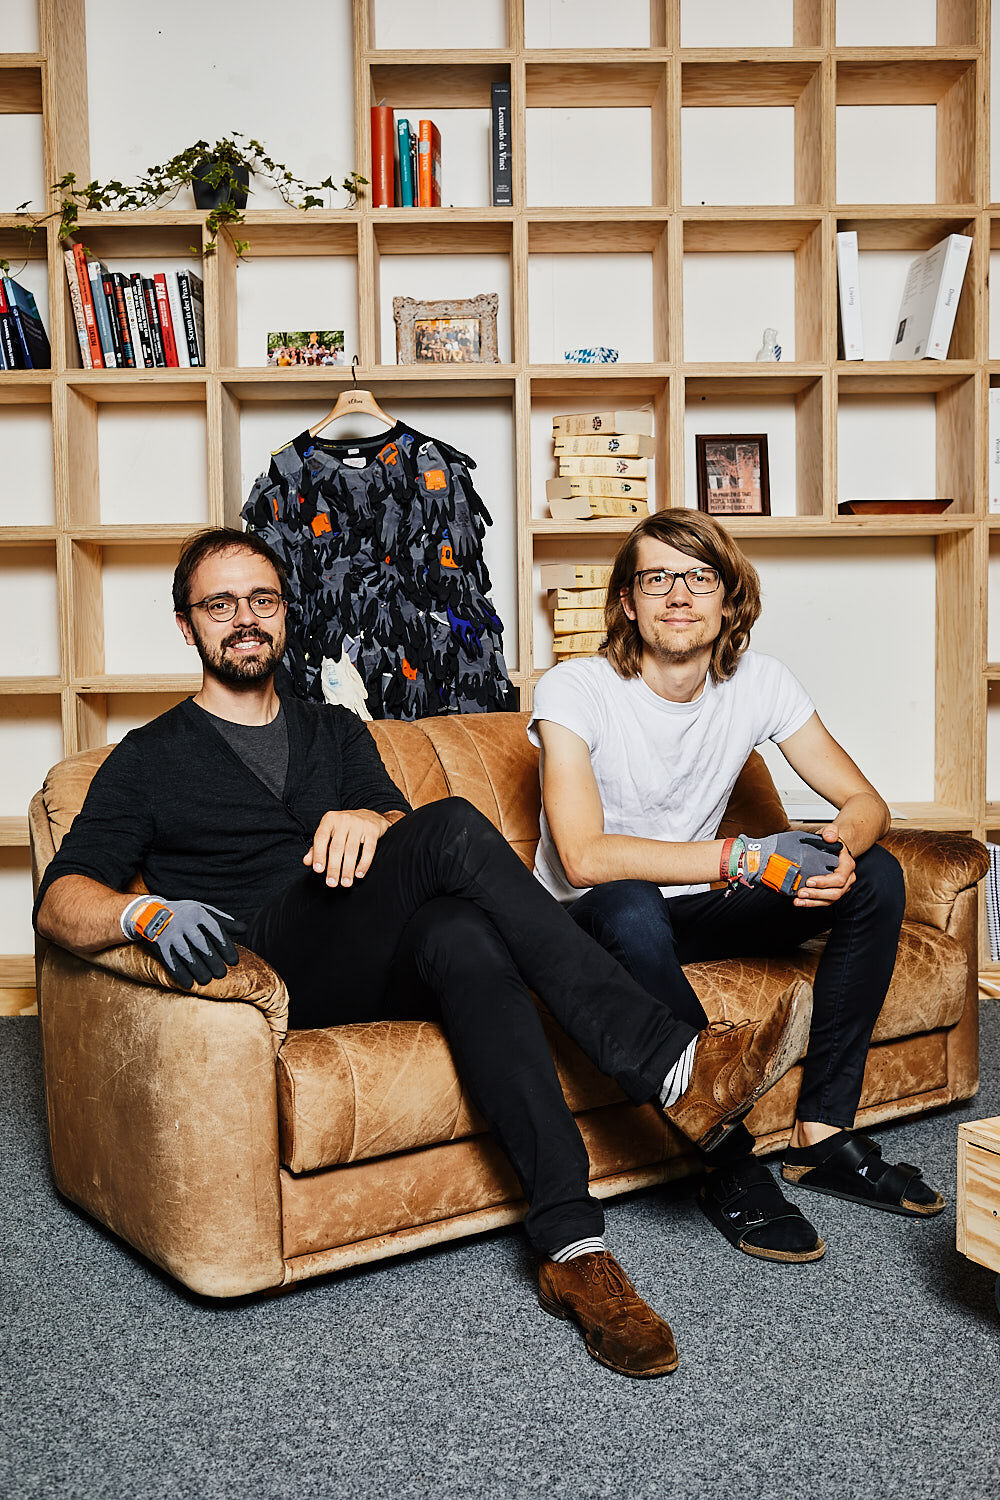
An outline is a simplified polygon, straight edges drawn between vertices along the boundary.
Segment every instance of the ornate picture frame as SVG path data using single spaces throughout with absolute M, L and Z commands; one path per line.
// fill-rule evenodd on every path
M 766 434 L 697 434 L 695 439 L 698 509 L 706 513 L 719 516 L 753 515 L 770 516 L 768 442 Z
M 422 363 L 497 363 L 497 327 L 498 293 L 489 293 L 466 299 L 420 301 L 407 297 L 393 297 L 393 312 L 396 329 L 396 358 L 399 365 Z

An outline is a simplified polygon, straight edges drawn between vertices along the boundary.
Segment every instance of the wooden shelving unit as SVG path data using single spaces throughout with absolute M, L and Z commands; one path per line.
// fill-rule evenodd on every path
M 507 45 L 493 50 L 402 52 L 377 47 L 373 0 L 354 0 L 355 160 L 370 178 L 369 104 L 379 101 L 411 110 L 488 109 L 492 81 L 511 82 L 514 206 L 427 210 L 251 211 L 244 230 L 254 257 L 346 257 L 357 275 L 357 348 L 365 378 L 384 397 L 503 401 L 510 409 L 515 481 L 518 654 L 514 672 L 526 707 L 541 669 L 534 644 L 535 569 L 540 560 L 609 558 L 625 530 L 616 523 L 561 525 L 543 517 L 531 452 L 531 411 L 649 404 L 655 416 L 655 508 L 682 500 L 686 463 L 685 412 L 700 399 L 781 398 L 795 415 L 795 514 L 733 521 L 738 537 L 823 551 L 833 544 L 925 538 L 935 554 L 934 801 L 904 806 L 908 823 L 985 834 L 1000 829 L 1000 806 L 986 801 L 987 694 L 1000 672 L 986 657 L 989 543 L 1000 524 L 986 509 L 987 389 L 1000 381 L 1000 362 L 989 359 L 989 251 L 1000 248 L 1000 205 L 989 200 L 989 5 L 986 0 L 938 0 L 937 46 L 905 48 L 836 47 L 836 0 L 795 0 L 792 46 L 683 48 L 680 0 L 650 0 L 650 46 L 602 51 L 527 49 L 522 0 L 506 0 Z M 237 523 L 242 500 L 240 414 L 251 403 L 328 400 L 351 378 L 347 369 L 281 374 L 239 363 L 240 267 L 227 241 L 205 263 L 207 367 L 203 370 L 85 371 L 80 363 L 59 247 L 52 224 L 30 237 L 23 215 L 0 213 L 0 254 L 47 261 L 53 370 L 0 374 L 0 410 L 44 407 L 51 413 L 55 522 L 0 527 L 0 563 L 28 555 L 51 570 L 59 603 L 59 675 L 0 677 L 0 698 L 32 703 L 59 725 L 63 753 L 105 743 L 113 705 L 129 695 L 144 695 L 157 712 L 193 689 L 194 680 L 174 673 L 109 672 L 104 627 L 106 553 L 168 557 L 189 525 L 102 524 L 99 428 L 102 412 L 120 402 L 194 411 L 204 425 L 209 522 Z M 838 361 L 835 233 L 856 228 L 862 250 L 923 250 L 953 230 L 973 235 L 973 250 L 948 361 L 910 364 Z M 392 256 L 501 256 L 510 273 L 500 290 L 507 362 L 493 366 L 401 367 L 385 363 L 380 289 Z M 639 254 L 652 264 L 648 360 L 597 367 L 532 361 L 529 307 L 532 259 L 551 254 L 596 256 L 613 271 L 616 256 Z M 838 413 L 882 396 L 930 398 L 936 410 L 936 492 L 954 497 L 945 516 L 916 518 L 837 516 Z M 528 113 L 588 107 L 648 110 L 651 170 L 647 203 L 593 208 L 528 203 Z M 777 365 L 687 358 L 696 330 L 685 328 L 685 272 L 692 256 L 790 256 L 795 358 Z M 716 208 L 684 201 L 682 110 L 768 105 L 793 111 L 793 202 Z M 89 177 L 85 0 L 39 0 L 40 53 L 0 56 L 0 110 L 42 114 L 46 182 L 70 169 Z M 855 104 L 933 104 L 936 114 L 936 195 L 921 205 L 837 201 L 837 109 Z M 80 216 L 80 239 L 102 257 L 188 261 L 204 234 L 203 213 L 170 210 Z M 0 845 L 27 861 L 25 820 L 0 818 Z M 27 956 L 0 957 L 0 989 L 28 982 Z

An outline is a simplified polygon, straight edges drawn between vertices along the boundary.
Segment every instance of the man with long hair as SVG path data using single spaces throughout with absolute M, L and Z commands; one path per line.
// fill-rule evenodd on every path
M 648 991 L 697 1029 L 707 1019 L 682 968 L 687 962 L 787 952 L 817 934 L 829 934 L 815 974 L 812 1025 L 792 1136 L 782 1164 L 786 1182 L 915 1218 L 938 1214 L 945 1203 L 912 1166 L 887 1164 L 873 1141 L 853 1129 L 871 1035 L 892 976 L 904 906 L 903 878 L 897 861 L 877 843 L 891 822 L 885 802 L 823 725 L 803 687 L 781 662 L 748 649 L 750 632 L 760 613 L 759 580 L 751 564 L 718 522 L 696 511 L 677 508 L 645 517 L 625 540 L 613 565 L 605 602 L 606 639 L 598 656 L 561 663 L 536 687 L 529 737 L 541 747 L 543 811 L 535 874 L 571 913 Z M 698 1199 L 708 1217 L 735 1247 L 757 1257 L 784 1262 L 819 1260 L 825 1242 L 752 1153 L 753 1139 L 741 1123 L 713 1155 Z M 820 835 L 784 832 L 764 838 L 719 839 L 716 834 L 736 779 L 753 748 L 773 740 L 800 778 L 840 810 Z

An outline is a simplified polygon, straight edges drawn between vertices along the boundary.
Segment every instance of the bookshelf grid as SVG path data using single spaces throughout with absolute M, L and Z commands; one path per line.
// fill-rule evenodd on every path
M 987 647 L 988 568 L 1000 542 L 1000 519 L 987 513 L 987 387 L 1000 381 L 990 333 L 989 261 L 1000 248 L 1000 205 L 989 201 L 989 0 L 938 0 L 934 46 L 837 46 L 837 0 L 793 0 L 791 45 L 685 47 L 682 0 L 650 0 L 648 47 L 527 47 L 524 0 L 503 0 L 505 45 L 447 51 L 379 48 L 375 0 L 353 0 L 355 153 L 359 171 L 370 177 L 369 105 L 377 101 L 408 110 L 488 110 L 492 81 L 511 83 L 514 205 L 411 210 L 249 211 L 245 228 L 253 257 L 331 266 L 356 299 L 356 341 L 363 378 L 383 400 L 500 401 L 510 413 L 516 517 L 516 678 L 524 705 L 551 657 L 537 622 L 537 565 L 558 559 L 607 560 L 626 530 L 618 522 L 556 523 L 545 515 L 531 441 L 554 411 L 650 405 L 655 415 L 654 508 L 682 500 L 691 472 L 690 424 L 699 405 L 756 402 L 792 433 L 794 511 L 730 523 L 747 545 L 774 543 L 792 555 L 821 556 L 847 543 L 892 548 L 920 538 L 934 557 L 933 801 L 893 802 L 913 823 L 995 837 L 1000 833 L 1000 789 L 988 777 L 991 720 L 1000 742 L 1000 666 Z M 62 754 L 104 743 L 130 721 L 163 711 L 197 684 L 171 670 L 130 670 L 141 658 L 105 638 L 106 606 L 123 557 L 147 564 L 153 592 L 164 585 L 180 538 L 201 522 L 237 522 L 242 501 L 241 422 L 245 410 L 271 403 L 331 402 L 350 377 L 348 370 L 281 372 L 243 362 L 247 274 L 227 241 L 204 263 L 207 367 L 203 370 L 83 370 L 54 225 L 29 237 L 25 216 L 1 213 L 0 253 L 46 277 L 52 371 L 0 373 L 0 428 L 50 417 L 53 513 L 35 526 L 22 511 L 0 510 L 0 577 L 25 570 L 46 581 L 37 608 L 51 613 L 52 656 L 34 673 L 19 641 L 0 660 L 4 761 L 49 751 L 58 726 Z M 837 361 L 835 233 L 857 229 L 861 256 L 910 256 L 953 232 L 972 235 L 974 246 L 947 362 Z M 389 293 L 407 256 L 480 258 L 501 298 L 503 364 L 446 368 L 389 364 Z M 530 201 L 530 122 L 536 111 L 641 112 L 648 126 L 649 172 L 643 202 L 601 206 Z M 41 115 L 45 182 L 71 170 L 89 177 L 85 0 L 38 0 L 39 52 L 0 55 L 0 113 Z M 954 499 L 940 517 L 839 517 L 838 438 L 857 412 L 911 401 L 933 406 L 934 460 L 926 492 Z M 636 282 L 648 322 L 648 358 L 601 367 L 565 365 L 532 327 L 532 279 L 544 284 L 545 257 L 591 257 L 617 295 L 627 295 L 633 256 L 649 268 Z M 152 525 L 104 518 L 114 487 L 102 440 L 120 404 L 149 410 L 149 421 L 185 420 L 205 453 L 192 522 Z M 838 140 L 848 110 L 934 106 L 933 198 L 921 203 L 838 201 Z M 708 186 L 682 167 L 685 122 L 701 111 L 773 107 L 789 160 L 789 202 L 701 203 Z M 781 281 L 790 307 L 782 364 L 760 366 L 735 347 L 698 358 L 703 300 L 725 276 L 728 256 Z M 204 239 L 204 213 L 170 209 L 81 216 L 79 238 L 105 260 L 192 264 L 190 246 Z M 2 869 L 27 869 L 27 823 L 22 811 L 0 803 Z M 33 984 L 30 954 L 0 956 L 0 990 Z

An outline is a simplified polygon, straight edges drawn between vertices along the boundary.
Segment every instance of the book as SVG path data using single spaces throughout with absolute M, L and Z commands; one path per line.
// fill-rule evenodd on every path
M 648 471 L 648 460 L 644 458 L 638 459 L 603 457 L 589 457 L 577 458 L 561 455 L 558 460 L 559 473 L 560 477 L 594 476 L 612 476 L 646 479 Z
M 510 84 L 494 82 L 491 86 L 491 201 L 493 206 L 512 207 L 512 164 L 510 150 L 511 92 Z
M 25 368 L 24 355 L 4 290 L 2 277 L 0 280 L 0 348 L 2 352 L 4 369 L 13 370 Z
M 952 233 L 911 263 L 904 286 L 897 322 L 897 329 L 891 357 L 894 361 L 926 358 L 947 359 L 959 299 L 972 245 L 971 237 Z
M 648 496 L 648 486 L 645 480 L 628 479 L 616 477 L 570 476 L 546 480 L 546 495 L 549 500 L 584 495 L 628 497 L 645 500 Z
M 374 207 L 395 206 L 393 174 L 394 163 L 393 110 L 386 105 L 376 105 L 371 107 L 371 146 L 372 164 L 371 179 L 372 203 Z
M 184 331 L 183 316 L 180 300 L 177 276 L 177 272 L 165 274 L 165 282 L 178 363 L 178 367 L 189 367 L 191 362 Z
M 555 608 L 560 609 L 603 608 L 606 596 L 606 588 L 597 587 L 589 588 L 567 588 L 559 587 L 556 591 Z
M 173 328 L 165 275 L 161 273 L 155 273 L 153 278 L 155 290 L 156 304 L 163 344 L 166 366 L 173 368 L 178 367 L 179 361 Z
M 77 273 L 77 278 L 86 327 L 92 368 L 103 368 L 103 354 L 96 319 L 86 253 L 82 245 L 74 244 L 72 252 Z
M 118 317 L 113 276 L 106 266 L 102 266 L 102 275 L 101 282 L 106 303 L 110 323 L 111 335 L 118 367 L 125 367 L 125 356 Z
M 202 278 L 192 270 L 179 273 L 183 286 L 185 282 L 191 299 L 191 310 L 193 314 L 197 359 L 192 351 L 191 364 L 202 366 L 206 364 L 205 347 L 204 301 L 204 290 Z
M 420 120 L 418 128 L 418 203 L 420 207 L 435 207 L 441 205 L 441 141 L 439 129 L 432 120 Z
M 597 652 L 606 637 L 603 628 L 599 630 L 569 634 L 554 638 L 553 648 L 556 653 L 577 654 L 593 654 Z
M 142 278 L 140 273 L 131 273 L 129 279 L 131 286 L 133 303 L 139 331 L 139 337 L 144 367 L 155 367 L 156 361 L 152 335 L 150 327 Z
M 860 360 L 864 358 L 863 343 L 863 331 L 860 294 L 858 239 L 856 231 L 843 231 L 836 234 L 839 306 L 840 357 L 846 360 Z
M 612 569 L 610 565 L 603 565 L 568 563 L 550 563 L 540 565 L 541 588 L 549 589 L 606 588 L 610 580 Z
M 993 843 L 986 843 L 989 859 L 989 866 L 986 883 L 986 914 L 991 957 L 994 962 L 1000 960 L 1000 845 Z
M 626 410 L 564 415 L 553 417 L 553 436 L 584 436 L 592 433 L 621 434 L 639 434 L 652 437 L 652 412 L 638 410 L 630 411 Z
M 1000 388 L 989 387 L 988 420 L 988 508 L 990 513 L 1000 513 Z
M 554 437 L 556 457 L 595 457 L 599 456 L 633 458 L 654 456 L 654 440 L 650 436 L 632 433 L 615 435 L 601 435 L 571 436 L 559 434 Z
M 49 342 L 33 293 L 8 275 L 3 275 L 3 286 L 9 313 L 13 320 L 14 326 L 24 354 L 26 368 L 51 369 L 51 351 Z
M 88 260 L 87 269 L 95 318 L 102 354 L 104 368 L 116 368 L 119 362 L 113 337 L 107 300 L 105 295 L 103 281 L 103 266 L 98 260 Z
M 187 272 L 179 271 L 177 276 L 178 299 L 180 307 L 180 325 L 187 351 L 189 365 L 198 367 L 202 362 L 199 353 L 197 334 L 195 326 L 193 302 L 190 283 Z
M 64 265 L 68 290 L 83 368 L 92 368 L 92 360 L 77 271 L 73 250 L 69 248 L 63 252 Z
M 605 624 L 603 607 L 597 608 L 558 608 L 554 610 L 553 627 L 556 634 L 563 635 L 581 631 L 603 630 Z
M 412 207 L 416 205 L 414 177 L 412 169 L 411 136 L 409 121 L 403 117 L 397 123 L 398 162 L 400 190 L 399 205 L 405 207 Z
M 142 337 L 136 309 L 134 288 L 131 280 L 131 276 L 123 277 L 123 285 L 122 290 L 133 353 L 135 368 L 145 368 L 148 363 L 142 341 Z
M 124 297 L 125 278 L 121 272 L 113 272 L 111 276 L 112 293 L 113 293 L 124 366 L 135 368 L 136 360 L 131 338 L 131 332 Z
M 141 283 L 153 353 L 153 359 L 155 367 L 165 367 L 166 361 L 158 311 L 154 278 L 142 276 Z
M 650 514 L 648 501 L 643 499 L 634 500 L 622 497 L 614 497 L 581 495 L 560 499 L 550 499 L 548 503 L 551 516 L 555 519 L 563 521 L 638 517 Z

